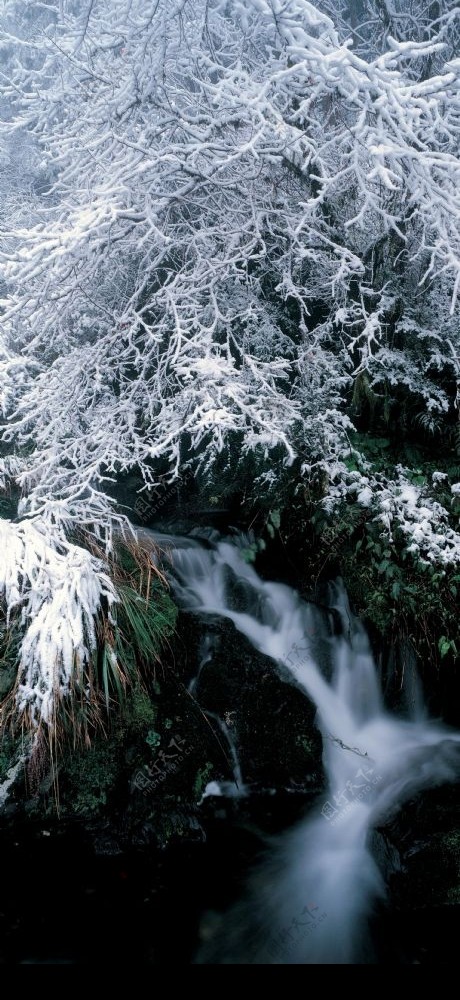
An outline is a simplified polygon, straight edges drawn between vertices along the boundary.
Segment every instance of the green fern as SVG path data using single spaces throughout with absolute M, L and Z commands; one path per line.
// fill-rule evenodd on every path
M 434 438 L 442 434 L 443 428 L 443 423 L 440 415 L 436 415 L 428 411 L 423 411 L 413 416 L 413 425 L 428 437 Z

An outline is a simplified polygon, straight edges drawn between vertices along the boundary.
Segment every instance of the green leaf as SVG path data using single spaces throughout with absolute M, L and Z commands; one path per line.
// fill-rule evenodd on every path
M 441 657 L 444 658 L 451 650 L 452 645 L 451 640 L 444 636 L 442 636 L 438 642 L 438 647 Z
M 280 526 L 281 517 L 279 508 L 274 510 L 269 513 L 269 520 L 275 529 L 279 530 Z

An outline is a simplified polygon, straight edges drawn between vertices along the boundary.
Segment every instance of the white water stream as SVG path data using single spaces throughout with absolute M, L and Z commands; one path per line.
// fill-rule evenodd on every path
M 273 668 L 290 672 L 293 682 L 301 686 L 317 708 L 317 722 L 323 737 L 323 761 L 328 787 L 327 795 L 294 831 L 287 834 L 272 860 L 256 875 L 248 899 L 229 916 L 210 959 L 213 963 L 296 964 L 351 964 L 372 961 L 365 947 L 367 919 L 377 900 L 386 896 L 383 879 L 368 846 L 371 830 L 394 812 L 404 800 L 424 788 L 455 779 L 460 771 L 460 735 L 426 718 L 422 708 L 409 720 L 389 713 L 384 706 L 377 672 L 364 628 L 351 612 L 341 583 L 330 586 L 329 612 L 342 624 L 342 635 L 334 635 L 326 615 L 286 585 L 262 581 L 252 567 L 245 562 L 237 545 L 224 541 L 209 545 L 190 539 L 165 539 L 155 534 L 157 544 L 167 544 L 171 549 L 177 599 L 185 609 L 229 618 L 257 649 L 273 659 Z M 315 653 L 319 639 L 328 649 L 328 671 L 319 668 Z

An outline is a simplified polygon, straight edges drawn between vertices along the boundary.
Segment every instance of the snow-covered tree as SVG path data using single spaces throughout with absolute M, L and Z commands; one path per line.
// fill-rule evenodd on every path
M 452 49 L 460 14 L 452 3 L 433 4 L 415 34 L 397 6 L 370 0 L 365 11 L 383 19 L 384 30 L 344 33 L 345 11 L 337 29 L 325 8 L 300 0 L 96 0 L 39 4 L 4 0 L 0 24 L 0 45 L 9 63 L 0 136 L 9 165 L 17 143 L 25 143 L 41 174 L 25 214 L 11 201 L 0 246 L 2 273 L 0 372 L 5 476 L 11 475 L 21 490 L 19 517 L 65 560 L 64 540 L 76 525 L 110 549 L 114 525 L 122 523 L 105 485 L 130 467 L 140 470 L 147 488 L 155 484 L 159 460 L 176 476 L 185 460 L 208 465 L 228 445 L 267 458 L 282 451 L 286 464 L 302 456 L 304 475 L 326 472 L 333 496 L 354 486 L 347 477 L 349 401 L 358 380 L 395 407 L 401 387 L 416 400 L 418 416 L 451 413 L 455 398 L 435 372 L 448 370 L 453 385 L 460 345 L 458 318 L 460 263 L 459 61 Z M 35 670 L 33 646 L 22 667 L 25 677 Z M 30 684 L 29 699 L 41 704 Z M 387 47 L 374 52 L 379 36 Z
M 379 0 L 321 0 L 320 7 L 333 19 L 341 38 L 352 37 L 354 50 L 366 59 L 377 58 L 393 39 L 400 42 L 428 42 L 435 38 L 443 42 L 442 50 L 427 48 L 426 55 L 415 61 L 409 57 L 404 66 L 405 72 L 417 79 L 434 75 L 445 62 L 457 55 L 460 42 L 460 27 L 456 12 L 457 0 Z

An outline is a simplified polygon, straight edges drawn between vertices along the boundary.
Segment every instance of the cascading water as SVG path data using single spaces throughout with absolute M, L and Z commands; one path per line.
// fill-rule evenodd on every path
M 385 897 L 384 881 L 368 847 L 372 829 L 399 808 L 403 800 L 426 787 L 455 779 L 460 769 L 460 736 L 418 714 L 410 720 L 389 714 L 384 706 L 377 672 L 364 629 L 351 612 L 341 583 L 330 585 L 329 614 L 301 600 L 298 594 L 286 585 L 262 581 L 252 567 L 246 564 L 237 545 L 224 541 L 206 544 L 190 539 L 167 539 L 155 534 L 156 543 L 170 547 L 177 596 L 183 607 L 198 613 L 228 617 L 256 648 L 273 659 L 284 674 L 288 671 L 294 683 L 303 688 L 317 708 L 317 722 L 323 737 L 323 762 L 328 785 L 327 795 L 294 831 L 286 835 L 267 864 L 255 874 L 246 899 L 224 919 L 222 930 L 204 950 L 197 961 L 227 964 L 353 964 L 374 961 L 366 937 L 367 920 L 377 900 Z M 334 634 L 340 621 L 341 635 Z
M 226 795 L 231 797 L 244 796 L 246 793 L 236 745 L 229 728 L 224 721 L 217 714 L 207 709 L 203 713 L 215 722 L 221 733 L 227 746 L 233 773 L 233 782 L 212 782 L 207 785 L 203 798 L 209 795 Z M 202 669 L 212 660 L 212 641 L 209 634 L 205 634 L 202 644 L 198 673 L 189 683 L 188 690 L 192 696 L 196 694 Z

